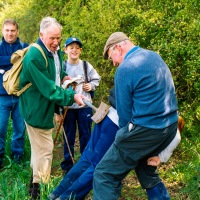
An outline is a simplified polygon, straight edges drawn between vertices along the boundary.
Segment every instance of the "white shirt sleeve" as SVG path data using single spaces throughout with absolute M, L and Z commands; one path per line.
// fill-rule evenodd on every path
M 174 138 L 170 144 L 158 155 L 162 163 L 163 162 L 167 162 L 171 156 L 175 148 L 177 147 L 181 140 L 181 136 L 179 131 L 177 128 L 177 132 Z

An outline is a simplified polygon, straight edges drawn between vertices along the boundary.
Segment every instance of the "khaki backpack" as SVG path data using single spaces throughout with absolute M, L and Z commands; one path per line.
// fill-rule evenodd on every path
M 22 62 L 24 57 L 30 46 L 33 46 L 37 48 L 42 54 L 46 61 L 46 68 L 48 64 L 48 63 L 45 55 L 43 50 L 42 49 L 38 44 L 34 43 L 25 48 L 20 50 L 18 50 L 11 55 L 11 59 L 10 61 L 13 65 L 11 69 L 5 72 L 5 73 L 3 76 L 3 86 L 9 95 L 14 95 L 19 96 L 27 89 L 33 84 L 31 83 L 29 83 L 24 87 L 20 90 L 19 89 L 19 79 L 20 73 L 22 69 Z

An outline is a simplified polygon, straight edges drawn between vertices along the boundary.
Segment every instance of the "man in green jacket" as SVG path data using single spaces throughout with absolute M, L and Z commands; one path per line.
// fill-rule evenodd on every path
M 84 105 L 82 100 L 83 96 L 75 93 L 73 90 L 67 89 L 65 90 L 60 87 L 61 83 L 68 78 L 67 74 L 62 69 L 62 54 L 59 48 L 61 37 L 62 26 L 53 18 L 49 17 L 44 17 L 40 25 L 40 30 L 39 39 L 35 42 L 39 44 L 43 51 L 47 60 L 47 67 L 46 64 L 46 60 L 40 51 L 35 46 L 31 46 L 28 52 L 27 52 L 23 61 L 23 67 L 20 76 L 20 88 L 22 88 L 29 83 L 33 83 L 20 97 L 20 111 L 25 120 L 27 130 L 31 146 L 31 167 L 33 171 L 33 175 L 31 179 L 29 191 L 32 199 L 39 199 L 40 193 L 39 183 L 47 183 L 50 176 L 53 153 L 53 146 L 52 131 L 54 126 L 53 121 L 54 114 L 56 105 L 69 106 L 75 102 L 80 105 Z

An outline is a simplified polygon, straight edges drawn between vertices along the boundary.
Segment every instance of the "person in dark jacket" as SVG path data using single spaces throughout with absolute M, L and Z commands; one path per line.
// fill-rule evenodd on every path
M 0 83 L 1 81 L 0 88 L 0 168 L 4 167 L 3 166 L 3 160 L 5 152 L 5 142 L 8 126 L 10 116 L 12 120 L 12 127 L 13 129 L 11 145 L 11 159 L 19 163 L 23 154 L 24 150 L 24 140 L 25 126 L 23 117 L 20 115 L 19 106 L 19 98 L 13 95 L 9 95 L 6 91 L 3 86 L 3 76 L 6 71 L 12 69 L 12 64 L 10 61 L 11 55 L 16 51 L 25 48 L 29 44 L 21 42 L 18 36 L 19 34 L 19 27 L 16 21 L 12 19 L 6 19 L 2 25 L 2 33 L 3 35 L 2 40 L 0 43 Z
M 39 199 L 40 195 L 40 183 L 46 183 L 49 181 L 53 154 L 53 146 L 52 132 L 54 127 L 53 120 L 56 105 L 65 106 L 70 106 L 75 102 L 79 105 L 84 105 L 83 100 L 82 102 L 83 95 L 77 94 L 72 90 L 68 89 L 64 89 L 60 86 L 62 82 L 69 78 L 62 68 L 62 53 L 59 47 L 60 46 L 62 26 L 58 23 L 56 19 L 51 17 L 46 17 L 41 20 L 39 38 L 36 42 L 42 49 L 45 55 L 46 59 L 44 57 L 40 51 L 32 45 L 24 57 L 22 70 L 20 74 L 20 89 L 29 83 L 33 84 L 25 92 L 20 95 L 20 111 L 25 120 L 27 130 L 31 146 L 31 167 L 33 171 L 29 191 L 32 199 Z M 46 67 L 46 60 L 48 64 Z

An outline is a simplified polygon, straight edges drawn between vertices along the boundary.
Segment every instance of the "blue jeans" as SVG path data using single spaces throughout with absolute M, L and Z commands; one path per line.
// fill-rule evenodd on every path
M 93 114 L 92 113 L 92 109 L 88 107 L 87 108 L 77 109 L 69 109 L 67 112 L 64 122 L 64 128 L 68 141 L 73 158 L 74 156 L 74 147 L 76 136 L 76 131 L 78 125 L 79 138 L 80 144 L 80 153 L 82 154 L 90 138 L 91 134 L 91 130 L 92 122 L 91 118 Z M 73 165 L 72 159 L 71 159 L 68 148 L 64 137 L 64 160 L 61 164 L 61 168 L 68 171 Z
M 6 95 L 4 96 L 0 96 L 0 154 L 4 154 L 5 150 L 5 141 L 8 128 L 9 117 L 10 118 L 11 116 L 12 122 L 12 131 L 11 152 L 12 154 L 20 156 L 23 154 L 24 148 L 24 143 L 25 125 L 24 120 L 21 115 L 19 109 L 19 98 L 15 96 L 12 96 Z
M 69 197 L 76 200 L 83 200 L 92 188 L 93 174 L 96 166 L 102 158 L 113 142 L 115 138 L 116 133 L 118 129 L 118 127 L 115 123 L 111 121 L 109 117 L 106 116 L 103 121 L 95 125 L 92 134 L 88 143 L 81 157 L 77 163 L 71 169 L 65 176 L 60 183 L 55 189 L 52 193 L 55 197 L 59 197 L 61 200 L 70 199 Z

